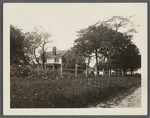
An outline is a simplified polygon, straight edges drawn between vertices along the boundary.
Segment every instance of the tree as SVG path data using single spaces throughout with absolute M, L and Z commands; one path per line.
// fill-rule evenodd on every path
M 97 69 L 98 61 L 98 57 L 100 61 L 102 59 L 108 58 L 106 54 L 107 54 L 111 47 L 111 43 L 110 43 L 113 39 L 112 35 L 116 33 L 110 28 L 106 26 L 103 23 L 97 26 L 93 25 L 94 26 L 89 26 L 88 28 L 84 30 L 80 30 L 78 33 L 79 38 L 75 40 L 75 45 L 80 52 L 85 55 L 91 57 L 94 55 L 94 56 L 96 59 L 96 67 Z M 97 74 L 97 70 L 96 68 L 96 72 Z
M 117 32 L 117 31 L 122 30 L 124 30 L 125 35 L 126 34 L 130 34 L 137 33 L 137 32 L 136 28 L 139 27 L 135 25 L 131 20 L 132 16 L 133 18 L 134 16 L 135 15 L 127 17 L 121 16 L 114 16 L 110 18 L 107 20 L 101 22 L 101 21 L 98 22 L 93 25 L 98 25 L 103 23 L 104 25 L 112 29 Z
M 44 68 L 46 59 L 45 55 L 46 51 L 48 48 L 48 44 L 52 43 L 54 41 L 49 39 L 51 38 L 49 37 L 53 36 L 48 32 L 42 29 L 42 27 L 38 28 L 36 28 L 35 26 L 34 31 L 30 32 L 27 32 L 26 35 L 25 39 L 26 43 L 26 47 L 28 48 L 25 48 L 25 52 L 27 56 L 28 54 L 28 58 L 29 56 L 31 61 L 32 59 L 32 64 L 36 66 L 38 63 L 38 65 L 42 65 L 43 66 L 43 70 Z
M 114 50 L 114 48 L 118 48 L 122 49 L 122 46 L 117 44 L 118 45 L 114 45 L 114 42 L 117 42 L 119 38 L 121 44 L 121 41 L 125 42 L 127 41 L 128 43 L 128 40 L 132 40 L 127 38 L 130 37 L 130 38 L 133 37 L 134 33 L 137 33 L 136 27 L 137 27 L 139 26 L 135 26 L 131 20 L 129 19 L 135 16 L 123 17 L 125 16 L 114 16 L 112 17 L 109 19 L 105 21 L 101 22 L 98 22 L 94 25 L 102 24 L 102 23 L 106 26 L 113 30 L 116 33 L 113 33 L 112 37 L 114 37 L 110 40 L 105 42 L 109 43 L 105 45 L 109 45 L 106 47 L 109 47 L 107 51 L 105 51 L 105 55 L 107 55 L 108 65 L 108 67 L 112 67 L 112 64 L 110 64 L 110 59 L 113 54 Z M 122 32 L 119 32 L 120 31 Z M 120 47 L 117 47 L 118 46 Z
M 131 44 L 127 47 L 126 53 L 127 51 L 127 57 L 128 55 L 127 62 L 128 68 L 131 73 L 131 74 L 139 68 L 141 68 L 141 54 L 140 56 L 139 51 L 137 47 L 135 46 L 137 45 Z
M 96 59 L 96 68 L 98 64 L 100 62 L 106 63 L 104 64 L 106 65 L 107 63 L 107 69 L 112 68 L 117 68 L 117 67 L 121 68 L 121 67 L 125 69 L 125 65 L 121 64 L 118 64 L 114 65 L 113 62 L 118 61 L 118 63 L 121 62 L 119 59 L 113 59 L 114 55 L 117 56 L 118 52 L 120 53 L 119 49 L 123 51 L 126 46 L 130 44 L 131 44 L 131 39 L 133 35 L 133 33 L 137 33 L 135 26 L 130 20 L 131 16 L 129 17 L 117 16 L 113 16 L 113 17 L 105 21 L 95 23 L 95 24 L 85 29 L 80 29 L 82 30 L 78 31 L 78 36 L 79 38 L 75 40 L 75 45 L 80 52 L 84 55 L 92 57 L 93 53 Z M 124 33 L 118 32 L 124 29 L 124 32 L 122 32 Z M 99 62 L 98 61 L 99 59 Z
M 10 64 L 19 64 L 24 63 L 24 59 L 23 55 L 24 55 L 23 51 L 24 45 L 24 36 L 22 32 L 21 33 L 21 29 L 18 28 L 13 26 L 14 25 L 10 25 Z
M 29 56 L 25 54 L 25 49 L 27 49 L 26 45 L 25 44 L 26 40 L 25 42 L 25 35 L 22 31 L 22 30 L 18 28 L 13 26 L 14 25 L 10 25 L 10 63 L 13 64 L 18 64 L 16 65 L 22 64 L 29 65 L 33 67 L 34 66 L 30 63 L 29 58 Z
M 114 67 L 116 68 L 123 69 L 124 73 L 126 73 L 128 69 L 131 73 L 141 67 L 141 54 L 140 56 L 139 51 L 136 45 L 132 43 L 131 38 L 133 37 L 131 36 L 123 35 L 123 34 L 117 37 L 113 45 L 117 46 L 116 47 L 112 56 L 111 57 L 112 62 L 111 62 Z
M 69 50 L 71 51 L 65 55 L 66 61 L 69 61 L 70 59 L 71 63 L 69 63 L 69 66 L 73 68 L 75 68 L 76 63 L 78 65 L 80 66 L 78 67 L 85 69 L 86 65 L 85 61 L 86 57 L 80 54 L 75 47 L 73 47 Z
M 114 16 L 108 20 L 102 22 L 98 22 L 91 26 L 85 29 L 80 29 L 82 30 L 78 31 L 78 36 L 79 38 L 75 40 L 75 46 L 80 53 L 86 57 L 91 57 L 93 56 L 93 54 L 96 59 L 96 67 L 99 65 L 103 65 L 106 69 L 106 63 L 107 65 L 107 69 L 123 69 L 124 73 L 128 70 L 132 72 L 137 69 L 140 68 L 140 57 L 139 52 L 137 48 L 132 42 L 133 33 L 137 33 L 137 32 L 134 25 L 130 20 L 131 17 L 115 16 Z M 136 56 L 137 60 L 133 62 L 133 60 Z M 118 32 L 123 29 L 124 27 L 124 32 Z

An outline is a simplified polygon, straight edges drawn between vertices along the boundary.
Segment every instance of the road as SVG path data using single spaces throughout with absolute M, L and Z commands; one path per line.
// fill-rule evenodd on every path
M 112 97 L 106 101 L 103 102 L 93 107 L 96 108 L 137 108 L 141 107 L 141 87 L 142 86 L 138 85 L 134 87 L 133 87 L 128 90 L 126 90 L 122 91 L 115 96 Z

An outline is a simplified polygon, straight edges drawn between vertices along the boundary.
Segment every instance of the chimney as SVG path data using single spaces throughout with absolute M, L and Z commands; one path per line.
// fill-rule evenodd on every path
M 54 45 L 53 50 L 53 55 L 56 55 L 56 47 Z

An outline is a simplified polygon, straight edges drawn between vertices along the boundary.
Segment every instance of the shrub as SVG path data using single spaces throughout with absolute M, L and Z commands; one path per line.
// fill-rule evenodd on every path
M 43 68 L 40 66 L 39 66 L 35 68 L 30 67 L 31 76 L 36 77 L 34 76 L 42 77 L 44 74 Z
M 28 67 L 29 66 L 23 65 L 14 65 L 16 64 L 10 66 L 10 76 L 13 77 L 25 77 L 29 76 L 30 70 Z
M 53 78 L 60 77 L 60 71 L 51 69 L 45 69 L 44 72 L 44 77 L 49 78 Z
M 10 65 L 10 76 L 12 77 L 16 77 L 17 76 L 18 78 L 19 74 L 19 65 L 17 68 L 17 65 Z

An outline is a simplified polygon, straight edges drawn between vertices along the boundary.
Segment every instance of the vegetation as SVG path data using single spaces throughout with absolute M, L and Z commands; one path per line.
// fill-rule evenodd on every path
M 27 65 L 35 68 L 35 67 L 43 65 L 44 68 L 45 58 L 45 53 L 48 47 L 47 48 L 47 44 L 54 42 L 48 38 L 52 37 L 51 36 L 51 34 L 45 31 L 41 28 L 35 28 L 33 32 L 29 32 L 23 33 L 21 29 L 17 28 L 12 25 L 10 27 L 10 59 L 11 65 L 15 64 L 19 66 L 20 65 Z M 39 58 L 40 57 L 42 58 Z
M 85 29 L 81 29 L 78 33 L 79 38 L 75 40 L 75 47 L 79 53 L 80 53 L 86 57 L 88 57 L 88 65 L 92 56 L 96 59 L 96 63 L 95 66 L 97 67 L 103 64 L 104 68 L 107 66 L 107 70 L 110 69 L 116 69 L 123 70 L 125 75 L 127 71 L 131 71 L 131 73 L 141 67 L 140 65 L 141 61 L 141 56 L 138 49 L 135 44 L 132 43 L 133 33 L 136 33 L 136 31 L 133 27 L 124 32 L 119 32 L 119 29 L 125 27 L 129 24 L 133 26 L 133 23 L 128 19 L 130 18 L 126 18 L 119 16 L 115 16 L 106 21 L 100 22 L 99 22 Z M 136 57 L 137 59 L 138 60 L 134 61 Z
M 50 76 L 43 78 L 42 77 L 22 78 L 12 77 L 11 80 L 11 103 L 11 108 L 83 108 L 91 105 L 96 102 L 101 101 L 101 102 L 106 98 L 116 94 L 118 92 L 122 90 L 128 89 L 140 83 L 141 82 L 140 77 L 114 77 L 86 78 L 74 78 L 74 76 L 70 75 L 65 75 L 62 77 L 54 76 L 51 72 Z
M 23 48 L 24 50 L 24 39 L 25 37 L 21 31 L 22 30 L 15 27 L 12 25 L 10 27 L 10 64 L 17 64 L 17 65 L 19 64 L 26 63 L 28 62 L 26 58 L 25 57 L 24 52 Z
M 86 107 L 91 104 L 105 99 L 105 98 L 114 94 L 119 91 L 130 88 L 136 85 L 141 83 L 140 77 L 136 76 L 131 77 L 126 76 L 122 77 L 97 77 L 92 76 L 86 77 L 75 77 L 73 73 L 63 73 L 63 76 L 60 76 L 60 72 L 55 70 L 44 70 L 44 66 L 46 59 L 45 55 L 47 48 L 47 44 L 54 41 L 50 40 L 51 34 L 47 32 L 37 28 L 32 32 L 23 33 L 21 29 L 17 28 L 12 25 L 10 27 L 10 61 L 11 89 L 11 108 L 79 108 Z M 126 71 L 131 71 L 131 73 L 141 67 L 141 56 L 139 51 L 135 44 L 132 41 L 133 36 L 132 33 L 137 31 L 134 28 L 130 29 L 123 33 L 119 31 L 120 28 L 125 27 L 128 23 L 132 24 L 128 18 L 124 18 L 120 16 L 115 16 L 110 19 L 106 21 L 99 22 L 85 29 L 81 29 L 78 33 L 78 39 L 75 40 L 75 45 L 66 56 L 67 59 L 72 61 L 73 68 L 75 68 L 75 64 L 79 65 L 78 69 L 85 69 L 87 65 L 89 66 L 91 58 L 95 56 L 96 62 L 95 66 L 101 68 L 114 69 L 123 69 L 125 75 Z

